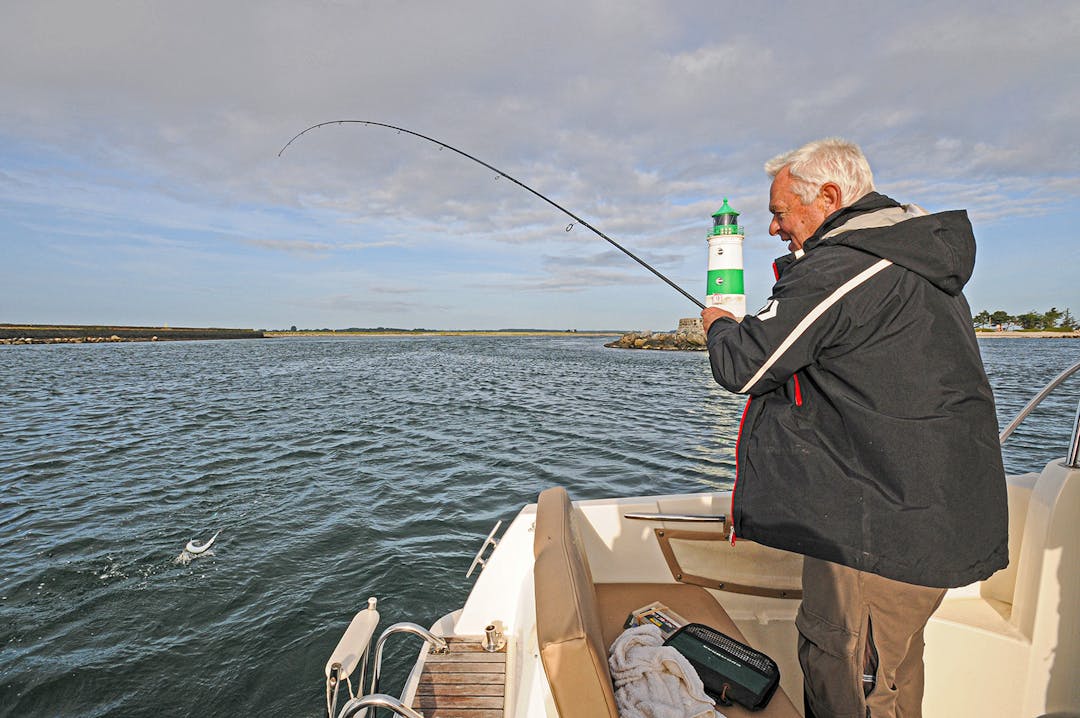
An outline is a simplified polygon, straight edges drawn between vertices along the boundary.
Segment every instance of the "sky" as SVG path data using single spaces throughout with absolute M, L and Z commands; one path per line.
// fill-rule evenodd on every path
M 871 164 L 879 192 L 933 211 L 967 208 L 979 241 L 974 275 L 965 292 L 974 311 L 1080 310 L 1076 254 L 1080 201 L 1080 3 L 906 2 L 745 3 L 633 0 L 397 2 L 5 0 L 0 43 L 0 322 L 288 328 L 390 327 L 448 329 L 670 329 L 698 307 L 587 230 L 496 173 L 406 134 L 352 123 L 307 132 L 278 156 L 291 137 L 319 121 L 361 119 L 402 126 L 460 148 L 549 196 L 636 253 L 693 295 L 704 298 L 710 216 L 727 197 L 745 227 L 746 301 L 751 312 L 766 302 L 772 283 L 771 261 L 788 250 L 769 232 L 767 159 L 814 139 L 836 135 L 860 143 Z

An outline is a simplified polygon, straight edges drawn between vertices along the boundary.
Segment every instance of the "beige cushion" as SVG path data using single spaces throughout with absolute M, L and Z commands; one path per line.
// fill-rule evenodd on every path
M 688 620 L 708 625 L 741 641 L 746 641 L 726 612 L 704 588 L 685 584 L 593 584 L 585 553 L 574 523 L 573 507 L 564 488 L 554 487 L 541 493 L 538 500 L 534 540 L 534 573 L 537 631 L 541 657 L 560 718 L 619 718 L 607 660 L 607 648 L 622 630 L 622 625 L 630 612 L 654 601 L 660 601 Z M 799 714 L 782 690 L 778 690 L 765 710 L 751 714 L 738 706 L 724 707 L 721 711 L 730 718 L 799 718 Z
M 633 611 L 658 600 L 689 621 L 707 625 L 745 643 L 745 639 L 728 614 L 704 588 L 686 584 L 613 583 L 609 584 L 596 584 L 595 589 L 605 645 L 609 646 L 623 630 L 623 626 L 628 616 Z
M 536 517 L 534 545 L 535 564 L 534 571 L 537 635 L 542 660 L 560 718 L 619 718 L 607 662 L 607 654 L 590 573 L 572 519 L 572 506 L 564 488 L 555 487 L 540 493 Z
M 659 601 L 690 622 L 702 623 L 744 643 L 748 642 L 727 613 L 707 590 L 701 587 L 685 584 L 614 583 L 610 584 L 596 584 L 595 588 L 605 644 L 610 645 L 623 629 L 623 625 L 630 612 L 655 601 Z M 800 714 L 782 689 L 778 688 L 766 708 L 760 711 L 752 712 L 737 705 L 720 707 L 720 711 L 728 718 L 800 718 Z

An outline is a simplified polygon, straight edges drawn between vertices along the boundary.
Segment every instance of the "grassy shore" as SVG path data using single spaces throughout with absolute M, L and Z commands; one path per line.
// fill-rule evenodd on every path
M 34 325 L 0 324 L 0 343 L 13 344 L 40 343 L 99 343 L 103 342 L 241 339 L 262 338 L 264 332 L 248 329 L 224 328 L 110 326 L 104 325 Z
M 977 337 L 982 338 L 1080 338 L 1080 330 L 1068 331 L 1039 331 L 1027 330 L 1009 331 L 977 330 Z

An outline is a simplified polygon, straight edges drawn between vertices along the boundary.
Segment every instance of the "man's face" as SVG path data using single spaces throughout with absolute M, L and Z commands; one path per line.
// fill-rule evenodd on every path
M 806 240 L 821 226 L 827 215 L 825 208 L 820 195 L 808 204 L 804 205 L 798 195 L 792 191 L 792 180 L 789 170 L 786 166 L 775 177 L 771 187 L 769 209 L 773 216 L 769 229 L 770 235 L 777 236 L 788 243 L 789 250 L 793 252 L 802 248 Z

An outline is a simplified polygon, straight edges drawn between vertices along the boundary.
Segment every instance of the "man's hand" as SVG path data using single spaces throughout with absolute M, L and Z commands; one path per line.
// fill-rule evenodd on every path
M 713 322 L 720 318 L 724 317 L 734 319 L 736 318 L 731 312 L 715 307 L 709 307 L 701 310 L 701 316 L 706 336 L 708 335 L 709 329 Z

